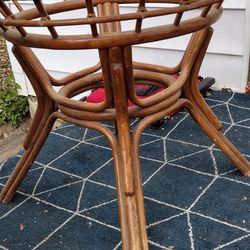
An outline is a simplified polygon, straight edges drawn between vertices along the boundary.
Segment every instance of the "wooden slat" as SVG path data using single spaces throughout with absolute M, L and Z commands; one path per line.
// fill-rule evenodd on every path
M 3 10 L 1 9 L 3 8 L 0 8 L 0 12 L 6 19 L 7 16 Z
M 111 3 L 109 2 L 103 4 L 104 16 L 110 16 L 114 14 L 114 11 Z M 106 28 L 106 32 L 115 32 L 115 22 L 107 22 L 109 23 L 105 23 Z
M 34 3 L 38 10 L 40 14 L 42 19 L 46 20 L 50 20 L 50 18 L 48 14 L 41 1 L 42 0 L 33 0 Z M 58 33 L 57 32 L 53 26 L 49 26 L 51 27 L 48 27 L 48 29 L 52 37 L 56 39 L 58 37 Z
M 181 12 L 177 13 L 174 21 L 174 25 L 177 26 L 180 24 L 183 14 L 182 10 Z M 180 6 L 187 5 L 191 3 L 187 0 L 181 0 L 180 2 Z
M 24 10 L 23 9 L 19 2 L 17 1 L 19 0 L 12 0 L 14 4 L 20 12 Z
M 9 8 L 5 3 L 3 0 L 1 0 L 0 3 L 0 7 L 3 12 L 8 17 L 6 18 L 15 19 L 15 15 L 13 14 Z M 22 27 L 16 27 L 16 28 L 20 33 L 24 38 L 27 34 L 24 28 Z M 4 28 L 2 29 L 7 29 L 2 25 L 0 26 Z
M 94 24 L 110 22 L 123 21 L 131 20 L 136 19 L 141 19 L 141 13 L 133 12 L 135 13 L 117 14 L 111 16 L 101 17 L 96 17 L 92 15 L 92 18 L 86 17 L 88 18 L 81 18 L 50 20 L 45 20 L 41 21 L 35 20 L 26 20 L 19 17 L 24 17 L 24 15 L 17 15 L 20 20 L 5 20 L 6 25 L 21 26 L 35 27 L 48 26 L 64 26 Z M 196 9 L 204 7 L 211 4 L 218 3 L 219 0 L 205 0 L 203 1 L 198 1 L 192 2 L 192 4 L 174 7 L 168 8 L 170 7 L 162 8 L 158 9 L 144 12 L 144 18 L 149 18 L 167 15 L 176 14 L 180 12 L 190 11 Z M 50 12 L 57 13 L 55 10 L 50 8 Z M 63 7 L 61 11 L 64 11 Z M 32 15 L 36 16 L 33 13 Z M 84 6 L 81 7 L 84 8 Z M 68 6 L 67 9 L 68 11 Z
M 175 20 L 174 21 L 174 25 L 177 26 L 179 25 L 183 15 L 183 12 L 181 12 L 177 14 Z
M 140 13 L 141 13 L 141 17 L 137 19 L 136 23 L 135 30 L 137 33 L 141 32 L 142 23 L 144 11 L 145 13 L 147 10 L 145 6 L 146 0 L 140 0 L 140 1 L 137 12 Z
M 91 19 L 95 17 L 96 17 L 93 6 L 92 0 L 86 0 L 86 5 L 88 14 L 88 18 Z M 98 36 L 98 33 L 96 24 L 94 23 L 95 24 L 90 24 L 92 34 L 94 37 Z
M 201 14 L 201 17 L 206 17 L 211 8 L 211 6 L 206 6 L 203 10 Z
M 102 6 L 102 4 L 98 4 L 97 7 L 98 16 L 104 16 L 103 4 Z M 100 31 L 100 33 L 105 33 L 106 32 L 104 23 L 100 23 L 99 25 Z
M 8 30 L 8 28 L 4 25 L 1 24 L 0 27 L 4 32 Z M 6 19 L 7 16 L 4 11 L 0 8 L 0 12 Z
M 114 10 L 114 14 L 119 15 L 120 14 L 119 11 L 119 7 L 118 3 L 113 3 L 112 5 Z M 117 31 L 121 31 L 121 25 L 120 21 L 116 21 L 118 22 L 115 22 L 116 30 Z
M 116 3 L 110 4 L 112 3 L 107 2 L 107 3 L 97 5 L 98 16 L 101 17 L 120 14 L 119 13 L 119 5 Z M 121 25 L 119 21 L 118 22 L 114 22 L 102 23 L 99 24 L 100 30 L 101 33 L 110 32 L 114 32 L 121 31 Z

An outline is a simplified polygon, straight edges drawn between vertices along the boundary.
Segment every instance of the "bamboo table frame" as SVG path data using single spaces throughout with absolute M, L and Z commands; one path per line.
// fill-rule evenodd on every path
M 186 108 L 194 119 L 204 132 L 228 157 L 244 175 L 250 175 L 250 164 L 221 132 L 221 123 L 208 106 L 200 94 L 197 87 L 197 77 L 213 31 L 211 26 L 222 14 L 222 0 L 150 0 L 146 3 L 168 3 L 159 9 L 147 10 L 145 0 L 72 0 L 46 5 L 39 0 L 34 0 L 35 8 L 28 10 L 23 10 L 18 0 L 12 1 L 18 10 L 17 14 L 12 13 L 6 1 L 0 0 L 0 13 L 4 16 L 0 20 L 0 31 L 4 38 L 13 43 L 13 52 L 33 86 L 38 99 L 38 108 L 24 144 L 25 152 L 10 176 L 0 195 L 0 201 L 7 203 L 11 200 L 22 181 L 25 177 L 48 135 L 56 119 L 60 118 L 74 124 L 97 130 L 103 134 L 110 143 L 113 153 L 123 249 L 129 250 L 138 249 L 148 249 L 145 214 L 138 148 L 141 134 L 148 125 L 166 116 L 169 112 L 182 107 Z M 69 49 L 95 49 L 99 51 L 100 62 L 94 66 L 72 74 L 60 80 L 52 78 L 29 47 L 64 50 Z M 132 61 L 132 45 L 167 39 L 191 33 L 193 34 L 182 59 L 178 65 L 173 68 L 136 62 Z M 106 95 L 105 101 L 96 104 L 77 101 L 70 98 L 78 94 L 103 85 Z M 142 100 L 137 97 L 134 86 L 137 81 L 161 86 L 165 89 L 157 94 Z M 88 25 L 92 34 L 78 35 L 62 35 L 57 32 L 58 26 Z M 87 9 L 87 17 L 69 19 L 52 19 L 54 14 L 78 9 Z M 170 16 L 174 17 L 172 22 L 148 28 L 143 28 L 143 20 L 161 16 Z M 119 14 L 119 5 L 128 3 L 138 5 L 137 13 Z M 108 120 L 116 122 L 117 134 L 113 133 L 99 122 Z M 28 27 L 48 28 L 49 35 L 28 33 Z M 121 23 L 128 20 L 134 21 L 134 30 L 122 31 Z M 129 119 L 138 117 L 142 118 L 131 134 Z M 195 16 L 184 20 L 182 15 L 195 9 Z M 128 99 L 133 102 L 136 106 L 128 108 L 127 103 Z M 180 73 L 180 77 L 176 80 L 170 75 Z M 62 86 L 57 93 L 52 86 Z

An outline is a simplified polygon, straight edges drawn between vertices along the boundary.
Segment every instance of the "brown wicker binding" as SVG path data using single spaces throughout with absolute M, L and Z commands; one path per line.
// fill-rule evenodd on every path
M 222 13 L 222 0 L 87 0 L 70 0 L 46 5 L 40 0 L 34 0 L 34 8 L 24 11 L 19 1 L 6 1 L 0 0 L 0 12 L 3 16 L 0 20 L 0 31 L 4 38 L 13 43 L 13 52 L 33 86 L 38 99 L 38 108 L 29 132 L 24 143 L 25 152 L 10 177 L 0 195 L 0 201 L 6 203 L 10 201 L 24 178 L 47 137 L 56 119 L 59 118 L 77 125 L 97 130 L 105 135 L 111 146 L 113 154 L 115 171 L 123 249 L 131 250 L 136 249 L 148 249 L 143 193 L 138 152 L 140 136 L 146 126 L 164 117 L 174 110 L 185 107 L 204 132 L 231 160 L 238 169 L 245 175 L 250 175 L 250 164 L 220 131 L 221 123 L 208 106 L 199 92 L 197 86 L 197 76 L 213 32 L 211 25 L 216 22 Z M 98 50 L 100 61 L 95 66 L 73 73 L 61 80 L 55 79 L 48 73 L 29 47 L 66 50 L 73 49 L 94 49 Z M 192 33 L 190 41 L 182 59 L 176 67 L 171 68 L 163 66 L 141 63 L 132 61 L 132 45 L 167 39 L 184 35 Z M 76 95 L 100 86 L 104 87 L 106 94 L 106 100 L 100 103 L 88 103 L 71 99 Z M 135 90 L 135 83 L 143 83 L 161 86 L 165 89 L 157 94 L 142 100 L 137 97 Z M 71 32 L 71 26 L 84 25 L 89 28 L 91 34 L 76 34 L 64 35 L 59 32 L 61 26 L 66 26 Z M 54 19 L 55 14 L 80 9 L 83 13 L 87 13 L 80 18 L 68 19 Z M 132 13 L 119 13 L 122 4 L 133 4 L 137 6 L 137 11 Z M 115 121 L 117 133 L 112 133 L 110 129 L 99 123 L 106 120 Z M 129 118 L 142 118 L 131 134 Z M 154 25 L 154 18 L 164 16 L 167 21 L 159 26 Z M 129 20 L 135 24 L 131 30 L 123 30 L 123 23 Z M 9 7 L 10 2 L 16 6 L 17 13 L 12 13 Z M 47 35 L 39 34 L 39 29 L 45 29 L 49 31 Z M 137 105 L 128 109 L 127 99 Z M 151 20 L 152 26 L 145 28 L 145 20 Z M 152 9 L 148 7 L 151 3 L 161 7 Z M 36 34 L 30 33 L 30 27 L 36 27 Z M 52 86 L 62 86 L 58 93 Z M 192 17 L 186 19 L 186 13 L 193 13 Z M 170 75 L 180 73 L 177 80 Z M 171 23 L 169 17 L 173 17 Z

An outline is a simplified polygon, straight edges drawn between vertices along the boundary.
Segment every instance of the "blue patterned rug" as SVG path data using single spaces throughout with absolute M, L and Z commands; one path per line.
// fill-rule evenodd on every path
M 183 111 L 167 121 L 159 128 L 149 127 L 142 136 L 140 154 L 144 187 L 148 229 L 149 245 L 151 250 L 169 249 L 173 250 L 196 249 L 250 249 L 250 177 L 243 177 L 232 165 L 229 161 L 207 137 L 200 130 L 187 113 Z M 121 249 L 119 222 L 111 151 L 105 139 L 99 134 L 93 131 L 64 123 L 62 127 L 52 132 L 13 201 L 7 205 L 0 204 L 0 249 L 70 249 L 74 250 L 81 249 L 86 250 L 90 249 L 111 250 Z M 248 159 L 250 159 L 250 96 L 240 94 L 213 92 L 207 101 L 223 123 L 223 131 Z M 20 154 L 0 164 L 0 190 L 20 156 Z M 134 126 L 137 121 L 133 121 Z

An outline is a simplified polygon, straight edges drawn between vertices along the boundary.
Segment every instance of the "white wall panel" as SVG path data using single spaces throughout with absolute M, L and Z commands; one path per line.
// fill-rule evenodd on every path
M 18 83 L 21 88 L 21 89 L 18 90 L 18 93 L 21 95 L 25 95 L 26 97 L 29 93 L 29 91 L 28 86 L 26 80 L 26 76 L 23 72 L 21 73 L 15 72 L 14 75 L 16 83 Z
M 9 57 L 11 64 L 12 70 L 15 72 L 19 73 L 23 73 L 23 71 L 21 67 L 14 56 L 11 50 L 12 50 L 12 44 L 8 42 L 6 43 L 7 45 L 7 49 L 9 53 Z
M 246 7 L 246 1 L 250 1 L 248 0 L 225 0 L 223 4 L 223 7 L 226 9 L 245 9 Z
M 82 50 L 66 51 L 54 50 L 52 54 L 50 50 L 42 49 L 33 49 L 33 50 L 39 59 L 45 67 L 48 70 L 69 73 L 77 71 L 83 69 L 83 68 L 92 66 L 98 63 L 98 55 L 96 50 Z

